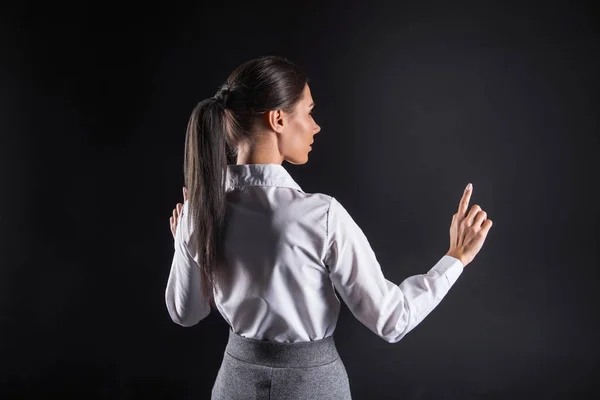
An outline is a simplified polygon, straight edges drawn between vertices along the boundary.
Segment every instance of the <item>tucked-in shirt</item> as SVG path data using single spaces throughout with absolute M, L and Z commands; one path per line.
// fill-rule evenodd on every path
M 242 164 L 226 166 L 226 232 L 224 242 L 224 259 L 217 265 L 220 270 L 219 286 L 213 290 L 215 304 L 219 312 L 235 333 L 248 338 L 281 342 L 313 341 L 334 335 L 341 304 L 335 290 L 355 317 L 370 330 L 387 342 L 398 342 L 421 322 L 441 301 L 463 271 L 463 264 L 456 258 L 445 255 L 425 273 L 407 277 L 399 285 L 386 279 L 367 237 L 337 198 L 321 193 L 305 193 L 281 164 Z M 202 300 L 199 259 L 193 235 L 193 221 L 187 220 L 188 204 L 185 200 L 179 216 L 174 243 L 174 254 L 165 293 L 166 307 L 173 322 L 185 327 L 193 326 L 210 314 L 211 304 Z

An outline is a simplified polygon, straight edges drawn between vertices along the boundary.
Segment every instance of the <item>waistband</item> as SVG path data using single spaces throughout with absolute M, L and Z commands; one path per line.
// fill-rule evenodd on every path
M 322 365 L 335 361 L 339 357 L 333 336 L 322 339 L 312 341 L 294 342 L 279 342 L 253 339 L 244 337 L 235 333 L 230 327 L 229 332 L 229 337 L 225 352 L 238 359 L 250 363 L 272 367 L 310 367 Z

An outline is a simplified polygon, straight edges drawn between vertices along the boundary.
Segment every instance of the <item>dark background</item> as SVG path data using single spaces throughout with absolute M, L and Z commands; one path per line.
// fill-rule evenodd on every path
M 252 3 L 239 8 L 163 2 L 134 7 L 126 4 L 69 5 L 21 3 L 0 12 L 0 174 L 2 187 L 0 267 L 0 397 L 41 399 L 60 394 L 63 398 L 148 399 L 208 399 L 227 339 L 228 327 L 217 311 L 190 329 L 171 322 L 163 298 L 173 253 L 169 218 L 181 195 L 185 127 L 194 104 L 212 95 L 236 66 L 259 55 L 284 55 L 308 72 L 316 105 L 315 119 L 322 127 L 306 165 L 283 164 L 305 191 L 332 194 L 345 206 L 369 238 L 387 279 L 399 283 L 406 277 L 428 271 L 448 250 L 450 221 L 467 182 L 475 184 L 471 204 L 479 204 L 495 222 L 482 249 L 438 307 L 400 343 L 389 344 L 372 333 L 343 308 L 336 331 L 338 349 L 347 368 L 354 399 L 456 399 L 588 398 L 599 388 L 597 207 L 600 49 L 598 19 L 590 2 L 467 2 L 423 2 L 399 3 L 370 1 L 363 5 L 342 2 Z

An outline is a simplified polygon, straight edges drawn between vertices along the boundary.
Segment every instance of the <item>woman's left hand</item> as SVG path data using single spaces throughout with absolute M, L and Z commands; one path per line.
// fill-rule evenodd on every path
M 173 215 L 170 219 L 170 228 L 173 235 L 173 238 L 175 238 L 176 231 L 180 213 L 183 206 L 183 203 L 177 203 L 175 209 L 173 209 Z M 183 194 L 184 202 L 187 201 L 187 188 L 183 187 Z

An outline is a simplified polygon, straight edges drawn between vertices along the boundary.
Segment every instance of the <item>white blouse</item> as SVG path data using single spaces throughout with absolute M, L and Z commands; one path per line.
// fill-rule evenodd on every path
M 235 333 L 249 338 L 282 342 L 316 341 L 334 334 L 340 309 L 340 302 L 336 290 L 355 317 L 368 328 L 387 342 L 396 343 L 413 329 L 439 304 L 464 270 L 459 259 L 445 255 L 425 274 L 410 276 L 398 285 L 385 278 L 380 265 L 364 233 L 340 202 L 333 197 L 319 193 L 305 193 L 281 164 L 242 164 L 227 166 L 225 264 L 218 266 L 224 273 L 219 280 L 221 287 L 214 290 L 214 299 L 219 312 Z M 191 237 L 194 223 L 187 223 L 187 200 L 181 209 L 174 245 L 175 251 L 166 287 L 165 298 L 168 313 L 174 322 L 185 327 L 195 325 L 210 313 L 210 303 L 201 301 L 201 287 L 197 251 Z

